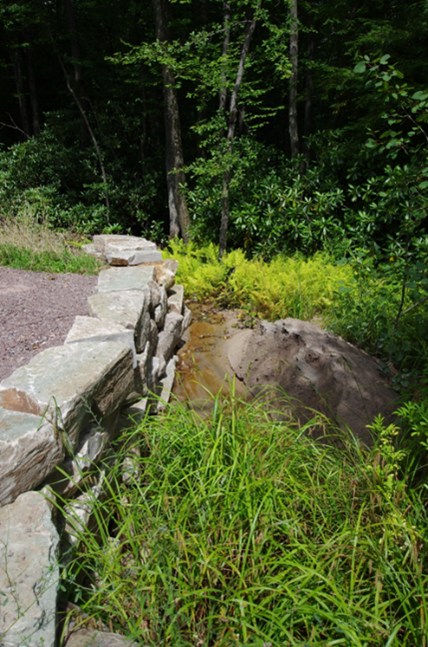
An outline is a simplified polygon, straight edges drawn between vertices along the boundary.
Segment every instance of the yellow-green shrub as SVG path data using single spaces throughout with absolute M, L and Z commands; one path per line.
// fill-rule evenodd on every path
M 217 259 L 218 249 L 212 244 L 197 248 L 192 242 L 185 246 L 181 241 L 172 241 L 171 252 L 164 252 L 164 256 L 177 258 L 179 262 L 177 281 L 184 285 L 187 296 L 195 296 L 199 299 L 215 299 L 224 306 L 251 309 L 254 314 L 265 319 L 272 320 L 293 316 L 308 319 L 329 309 L 340 285 L 351 285 L 354 281 L 352 268 L 345 264 L 338 265 L 326 254 L 318 253 L 311 258 L 278 256 L 268 263 L 258 259 L 248 260 L 242 250 L 235 250 L 225 255 L 221 264 Z

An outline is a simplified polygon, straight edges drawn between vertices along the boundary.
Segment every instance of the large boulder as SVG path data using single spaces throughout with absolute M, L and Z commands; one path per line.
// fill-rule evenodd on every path
M 56 647 L 56 622 L 57 596 L 59 584 L 59 568 L 56 555 L 59 538 L 51 519 L 51 512 L 48 504 L 42 494 L 32 491 L 23 494 L 12 504 L 7 505 L 0 509 L 0 642 L 3 647 L 16 647 L 20 646 L 33 647 Z
M 398 395 L 385 380 L 377 363 L 365 353 L 337 336 L 327 332 L 310 323 L 290 318 L 270 323 L 262 321 L 254 331 L 245 330 L 234 336 L 227 345 L 227 353 L 230 364 L 238 377 L 243 380 L 254 395 L 260 394 L 267 387 L 275 387 L 266 391 L 272 398 L 274 392 L 275 407 L 304 421 L 313 417 L 313 411 L 318 411 L 332 419 L 343 428 L 348 428 L 366 444 L 371 444 L 371 435 L 367 427 L 379 413 L 388 419 L 396 407 Z

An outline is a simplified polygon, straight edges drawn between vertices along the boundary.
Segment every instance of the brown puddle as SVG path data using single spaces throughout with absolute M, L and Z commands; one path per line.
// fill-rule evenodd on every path
M 187 303 L 188 307 L 192 310 L 193 320 L 184 337 L 186 342 L 178 352 L 179 360 L 177 366 L 176 376 L 172 393 L 182 403 L 186 402 L 201 413 L 210 411 L 212 404 L 211 394 L 216 394 L 220 392 L 225 396 L 230 392 L 231 384 L 235 380 L 235 396 L 240 397 L 246 397 L 246 388 L 242 382 L 235 378 L 226 355 L 225 343 L 234 333 L 238 313 L 234 311 L 220 311 L 214 307 L 195 303 Z

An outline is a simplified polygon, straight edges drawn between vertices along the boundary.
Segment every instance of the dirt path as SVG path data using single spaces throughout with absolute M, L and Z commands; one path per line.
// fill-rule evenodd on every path
M 61 345 L 73 323 L 75 315 L 88 315 L 86 302 L 88 296 L 94 292 L 98 277 L 72 274 L 48 274 L 0 267 L 0 381 L 8 376 L 17 368 L 28 363 L 34 355 L 51 346 Z

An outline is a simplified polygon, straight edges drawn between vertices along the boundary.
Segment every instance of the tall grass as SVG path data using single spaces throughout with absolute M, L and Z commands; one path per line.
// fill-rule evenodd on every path
M 4 219 L 0 224 L 0 265 L 20 269 L 58 273 L 70 272 L 74 273 L 91 274 L 97 273 L 101 266 L 98 260 L 82 252 L 79 244 L 74 241 L 71 233 L 54 231 L 45 224 L 39 223 L 31 216 L 24 213 L 20 217 Z
M 215 400 L 211 419 L 201 420 L 185 406 L 170 407 L 164 415 L 146 421 L 125 435 L 126 448 L 119 465 L 109 471 L 107 500 L 95 505 L 95 528 L 80 534 L 80 549 L 63 572 L 70 596 L 90 617 L 101 618 L 110 628 L 132 637 L 141 644 L 202 647 L 261 646 L 426 646 L 428 602 L 428 559 L 425 545 L 428 527 L 425 488 L 411 487 L 405 455 L 392 445 L 395 428 L 384 429 L 378 420 L 379 443 L 372 450 L 362 451 L 352 441 L 340 449 L 311 440 L 311 431 L 326 423 L 319 418 L 302 427 L 272 421 L 261 404 L 246 404 L 233 399 L 228 404 Z M 409 462 L 413 476 L 417 471 L 414 461 Z M 126 464 L 127 478 L 122 478 L 122 466 Z

